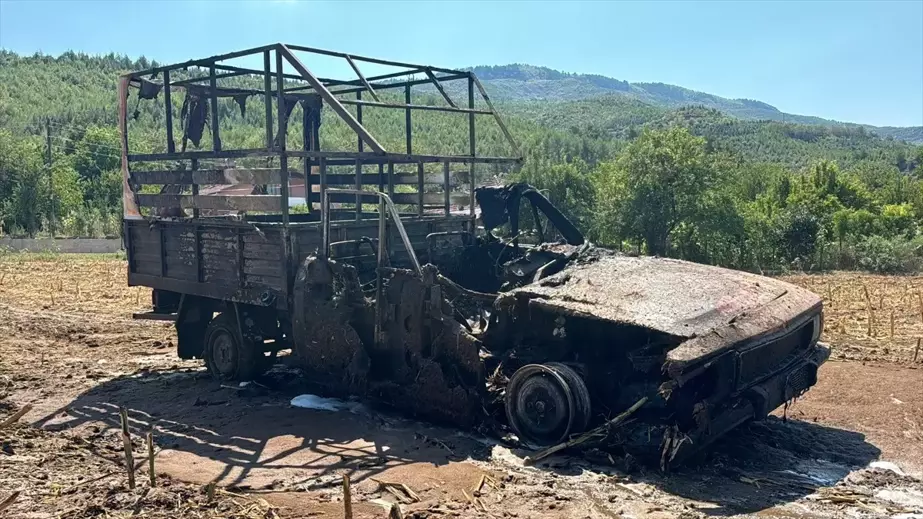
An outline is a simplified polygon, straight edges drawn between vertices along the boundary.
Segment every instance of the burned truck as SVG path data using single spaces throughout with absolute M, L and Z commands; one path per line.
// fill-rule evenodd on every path
M 277 44 L 123 75 L 120 82 L 124 222 L 129 284 L 152 287 L 152 310 L 134 317 L 175 321 L 179 357 L 204 359 L 208 370 L 221 380 L 252 380 L 273 366 L 282 351 L 313 385 L 330 395 L 359 396 L 428 419 L 470 427 L 486 424 L 510 432 L 532 447 L 555 445 L 602 426 L 608 445 L 668 462 L 699 449 L 747 420 L 758 419 L 812 387 L 829 350 L 818 342 L 823 326 L 821 300 L 814 294 L 776 279 L 672 259 L 626 255 L 594 246 L 540 191 L 526 184 L 501 185 L 495 180 L 515 171 L 521 161 L 516 142 L 474 73 L 291 45 Z M 134 150 L 131 127 L 141 102 L 161 107 L 165 142 L 160 150 Z M 434 116 L 459 118 L 459 143 L 442 143 L 442 152 L 421 151 L 415 139 Z M 357 77 L 335 80 L 315 76 L 301 57 L 342 58 Z M 403 128 L 403 142 L 390 151 L 368 128 L 384 123 Z M 479 131 L 502 137 L 510 150 L 505 156 L 475 142 Z M 235 131 L 242 120 L 265 127 L 258 146 Z M 321 130 L 352 136 L 346 148 Z M 365 76 L 359 64 L 393 71 Z M 264 108 L 246 116 L 246 103 Z M 397 111 L 397 119 L 371 114 Z

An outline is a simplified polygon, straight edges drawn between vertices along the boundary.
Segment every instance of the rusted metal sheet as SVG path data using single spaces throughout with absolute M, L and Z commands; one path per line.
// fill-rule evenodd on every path
M 679 337 L 692 338 L 724 325 L 748 311 L 762 306 L 786 294 L 792 287 L 781 281 L 771 280 L 747 273 L 672 259 L 647 257 L 609 256 L 584 265 L 577 265 L 535 284 L 512 290 L 511 295 L 541 299 L 544 305 L 566 311 L 590 315 L 600 319 L 653 328 Z
M 690 366 L 703 362 L 730 347 L 764 342 L 791 332 L 820 311 L 821 301 L 815 294 L 785 282 L 748 273 L 672 259 L 608 255 L 586 264 L 577 264 L 534 284 L 515 289 L 503 297 L 528 300 L 531 305 L 561 314 L 646 328 L 671 335 L 683 341 L 667 354 L 665 367 L 671 375 L 678 376 Z

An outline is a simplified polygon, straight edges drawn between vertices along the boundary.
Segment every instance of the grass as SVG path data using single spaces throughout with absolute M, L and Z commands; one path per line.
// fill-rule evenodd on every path
M 38 261 L 49 262 L 66 262 L 70 261 L 89 262 L 98 262 L 118 260 L 125 260 L 126 256 L 125 252 L 121 251 L 114 253 L 63 253 L 55 251 L 44 251 L 38 252 L 20 251 L 16 251 L 0 248 L 0 262 L 5 263 L 25 263 Z

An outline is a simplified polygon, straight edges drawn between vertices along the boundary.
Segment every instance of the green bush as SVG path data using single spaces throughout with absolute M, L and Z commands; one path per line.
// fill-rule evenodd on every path
M 908 273 L 918 271 L 923 263 L 923 259 L 920 254 L 923 243 L 919 238 L 911 240 L 902 237 L 888 238 L 876 235 L 868 237 L 859 242 L 856 247 L 856 264 L 860 269 L 878 273 Z

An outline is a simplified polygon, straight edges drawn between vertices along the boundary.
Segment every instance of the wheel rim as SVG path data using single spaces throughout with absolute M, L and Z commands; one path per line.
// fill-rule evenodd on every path
M 545 366 L 539 365 L 531 365 L 520 369 L 509 383 L 506 406 L 509 423 L 519 436 L 528 441 L 543 445 L 553 444 L 562 441 L 569 434 L 574 418 L 574 397 L 567 383 L 559 374 Z
M 211 345 L 212 355 L 212 360 L 215 367 L 219 372 L 225 375 L 233 375 L 237 362 L 237 349 L 233 338 L 228 332 L 220 331 L 213 336 Z

